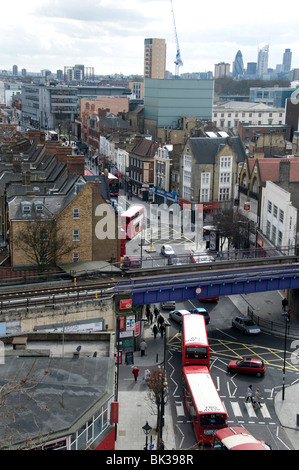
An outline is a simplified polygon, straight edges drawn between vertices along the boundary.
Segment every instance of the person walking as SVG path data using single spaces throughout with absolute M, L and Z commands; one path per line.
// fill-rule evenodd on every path
M 159 314 L 159 310 L 154 304 L 154 312 L 155 320 L 156 322 Z
M 135 382 L 137 382 L 137 379 L 139 375 L 139 367 L 138 369 L 135 365 L 132 371 L 133 377 L 134 375 Z
M 154 324 L 153 328 L 154 338 L 155 340 L 158 332 L 158 328 L 156 324 Z
M 287 312 L 286 321 L 289 322 L 290 322 L 291 318 L 291 311 L 290 308 Z
M 284 298 L 282 301 L 282 315 L 285 315 L 286 311 L 287 313 L 288 302 L 287 298 Z
M 165 328 L 166 330 L 165 325 L 165 323 L 164 322 L 160 324 L 160 331 L 161 337 L 162 339 L 165 333 Z
M 247 391 L 246 402 L 251 401 L 252 405 L 253 403 L 253 392 L 252 385 L 249 385 Z
M 147 350 L 147 345 L 145 341 L 143 339 L 140 344 L 141 357 L 142 356 L 146 355 L 145 354 L 146 348 Z
M 254 407 L 256 403 L 259 407 L 260 409 L 263 405 L 261 404 L 261 400 L 260 391 L 258 387 L 255 392 L 254 399 Z

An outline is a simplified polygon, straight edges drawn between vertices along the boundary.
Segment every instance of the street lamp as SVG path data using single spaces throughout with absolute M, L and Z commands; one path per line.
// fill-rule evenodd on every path
M 152 428 L 148 423 L 148 421 L 146 421 L 146 423 L 142 428 L 146 436 L 146 441 L 145 445 L 144 450 L 148 450 L 148 436 L 150 432 L 152 429 Z
M 283 377 L 282 394 L 282 400 L 284 400 L 285 396 L 285 372 L 286 356 L 286 352 L 287 334 L 287 326 L 288 318 L 286 313 L 285 316 L 285 329 L 284 346 L 284 356 L 283 369 L 282 367 L 283 373 Z

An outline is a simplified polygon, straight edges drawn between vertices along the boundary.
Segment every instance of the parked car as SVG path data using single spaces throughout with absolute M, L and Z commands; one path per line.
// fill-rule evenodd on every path
M 141 266 L 140 260 L 138 257 L 132 256 L 125 256 L 123 261 L 122 263 L 122 267 L 125 268 L 129 268 L 127 269 L 134 268 L 140 268 Z
M 176 306 L 176 305 L 175 301 L 166 301 L 161 303 L 161 308 L 165 310 L 174 310 Z
M 234 360 L 230 361 L 227 367 L 227 371 L 231 373 L 238 373 L 253 374 L 258 376 L 259 377 L 263 376 L 265 372 L 265 366 L 264 361 L 258 358 L 250 358 L 246 357 L 238 360 Z
M 189 310 L 190 313 L 194 313 L 199 314 L 204 316 L 206 325 L 208 325 L 210 321 L 210 316 L 206 309 L 202 308 L 194 308 Z
M 183 315 L 191 313 L 187 310 L 174 310 L 169 313 L 169 319 L 171 319 L 181 324 L 182 323 L 182 319 Z
M 260 333 L 261 331 L 259 327 L 255 324 L 253 320 L 249 319 L 238 316 L 232 321 L 232 326 L 238 329 L 244 333 L 244 334 L 255 335 Z
M 173 249 L 170 245 L 163 245 L 161 248 L 161 254 L 167 257 L 174 256 L 175 254 L 175 253 Z

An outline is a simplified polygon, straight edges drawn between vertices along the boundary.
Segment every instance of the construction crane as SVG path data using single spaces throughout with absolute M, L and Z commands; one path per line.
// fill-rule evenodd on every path
M 175 78 L 179 78 L 179 70 L 180 66 L 183 66 L 183 63 L 181 57 L 178 39 L 176 27 L 175 18 L 173 7 L 172 0 L 170 0 L 171 4 L 173 18 L 173 22 L 174 26 L 175 37 L 177 48 L 176 58 L 175 62 L 174 62 L 176 66 L 175 69 Z

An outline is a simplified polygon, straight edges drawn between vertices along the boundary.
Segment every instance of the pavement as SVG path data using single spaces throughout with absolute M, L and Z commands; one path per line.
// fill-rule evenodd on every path
M 149 399 L 147 386 L 143 378 L 147 369 L 151 370 L 159 367 L 164 368 L 164 341 L 159 334 L 154 338 L 151 325 L 143 321 L 142 337 L 147 344 L 145 356 L 141 356 L 140 350 L 134 352 L 134 365 L 141 369 L 136 384 L 131 373 L 133 365 L 120 364 L 120 384 L 118 397 L 119 401 L 119 422 L 117 426 L 117 436 L 115 444 L 115 451 L 143 450 L 146 442 L 146 436 L 142 429 L 147 422 L 151 428 L 147 441 L 149 450 L 157 450 L 158 438 L 155 428 L 157 420 L 156 407 Z M 281 303 L 284 292 L 267 292 L 259 294 L 251 294 L 229 297 L 242 315 L 246 316 L 249 308 L 260 320 L 260 326 L 263 331 L 283 337 L 285 333 L 285 318 L 281 314 Z M 299 422 L 297 424 L 297 415 L 299 420 L 299 383 L 289 386 L 285 385 L 284 400 L 280 389 L 274 397 L 274 407 L 279 421 L 289 438 L 295 450 L 299 450 Z M 162 432 L 162 436 L 165 451 L 176 450 L 175 437 L 176 430 L 171 413 L 170 404 L 165 404 L 165 422 Z M 299 319 L 292 315 L 288 339 L 299 338 Z

